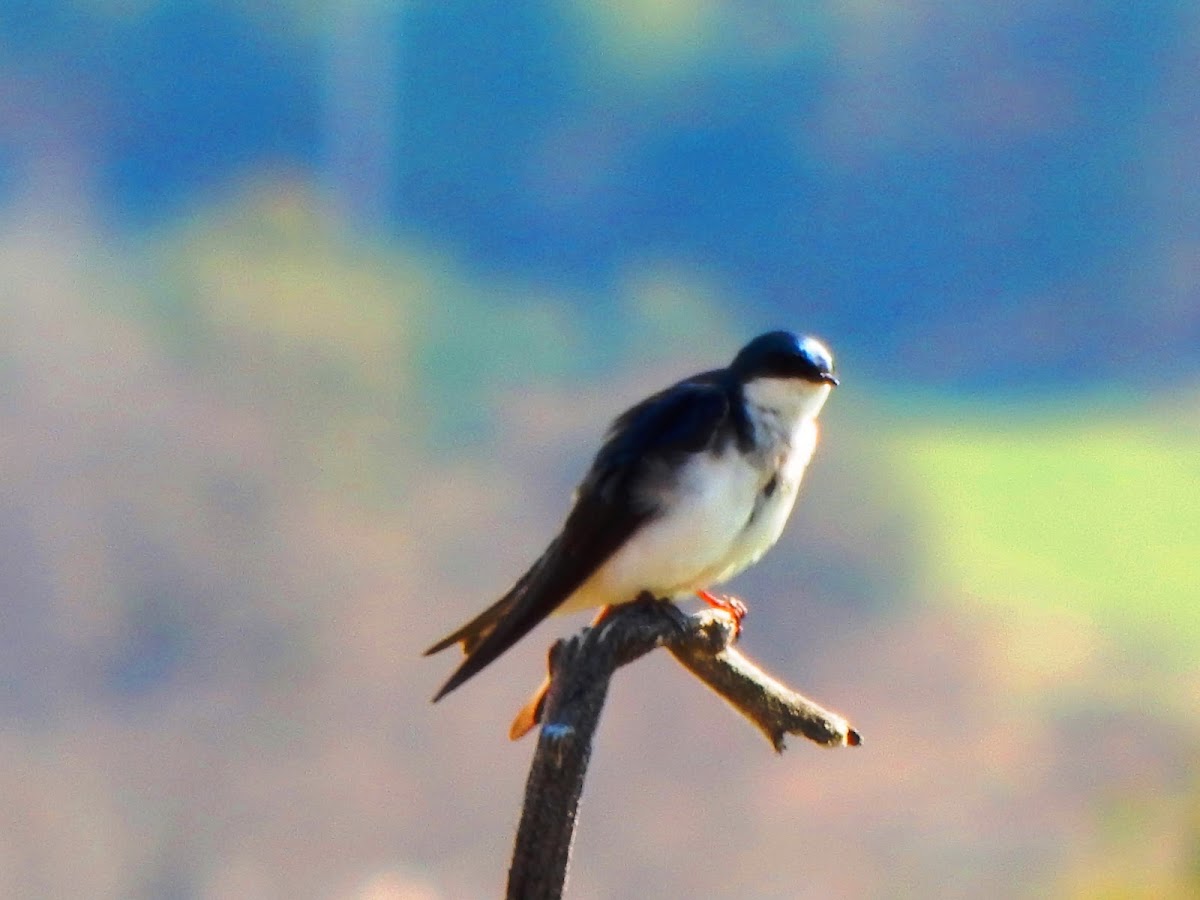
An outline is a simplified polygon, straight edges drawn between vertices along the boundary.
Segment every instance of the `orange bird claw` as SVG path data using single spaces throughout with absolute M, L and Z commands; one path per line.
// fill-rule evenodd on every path
M 696 592 L 698 598 L 713 607 L 730 613 L 735 623 L 735 635 L 740 636 L 742 628 L 742 621 L 749 611 L 746 605 L 738 598 L 727 595 L 715 595 L 705 590 L 700 590 Z

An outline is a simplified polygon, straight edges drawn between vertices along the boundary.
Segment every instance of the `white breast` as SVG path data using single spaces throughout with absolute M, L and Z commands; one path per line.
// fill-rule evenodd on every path
M 775 488 L 767 496 L 765 483 L 758 499 L 758 504 L 749 521 L 732 546 L 724 568 L 715 575 L 712 583 L 719 583 L 729 579 L 756 562 L 777 542 L 793 509 L 802 477 L 815 449 L 818 432 L 816 422 L 810 419 L 801 423 L 794 433 L 791 446 L 779 457 Z
M 720 458 L 701 453 L 690 458 L 672 490 L 667 514 L 648 523 L 558 609 L 563 612 L 631 600 L 644 590 L 664 598 L 684 595 L 714 583 L 713 575 L 727 567 L 729 555 L 750 518 L 761 484 L 760 474 L 731 447 Z

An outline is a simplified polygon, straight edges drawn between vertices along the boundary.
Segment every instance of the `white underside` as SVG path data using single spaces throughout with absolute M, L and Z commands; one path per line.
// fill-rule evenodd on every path
M 645 590 L 660 598 L 676 598 L 722 583 L 757 561 L 777 541 L 792 510 L 803 474 L 818 441 L 815 417 L 830 389 L 825 386 L 811 386 L 797 399 L 793 381 L 785 395 L 771 382 L 756 394 L 748 388 L 747 399 L 769 401 L 777 410 L 780 400 L 791 400 L 794 408 L 783 408 L 780 419 L 792 423 L 777 443 L 766 446 L 757 465 L 731 446 L 719 457 L 698 453 L 687 462 L 669 496 L 661 498 L 667 512 L 641 529 L 556 610 L 568 612 L 632 600 Z M 776 487 L 769 497 L 760 496 L 771 477 L 777 477 Z

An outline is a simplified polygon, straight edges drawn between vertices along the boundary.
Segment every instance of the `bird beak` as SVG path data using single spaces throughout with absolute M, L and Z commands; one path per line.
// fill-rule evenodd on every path
M 821 377 L 820 381 L 835 387 L 839 385 L 839 379 L 831 373 L 824 373 Z

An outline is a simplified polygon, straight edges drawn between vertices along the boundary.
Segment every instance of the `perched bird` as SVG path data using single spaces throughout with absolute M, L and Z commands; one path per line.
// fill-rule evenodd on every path
M 616 419 L 581 485 L 560 533 L 509 592 L 471 621 L 430 647 L 426 656 L 460 643 L 467 657 L 433 698 L 435 702 L 479 672 L 550 614 L 627 603 L 646 593 L 666 601 L 692 595 L 731 611 L 739 622 L 746 609 L 737 599 L 714 596 L 707 591 L 757 562 L 779 537 L 794 504 L 801 479 L 819 438 L 816 419 L 837 381 L 831 352 L 817 339 L 776 330 L 756 337 L 740 350 L 729 366 L 689 377 L 640 402 Z M 514 721 L 510 734 L 514 739 L 537 724 L 547 684 L 543 685 Z

